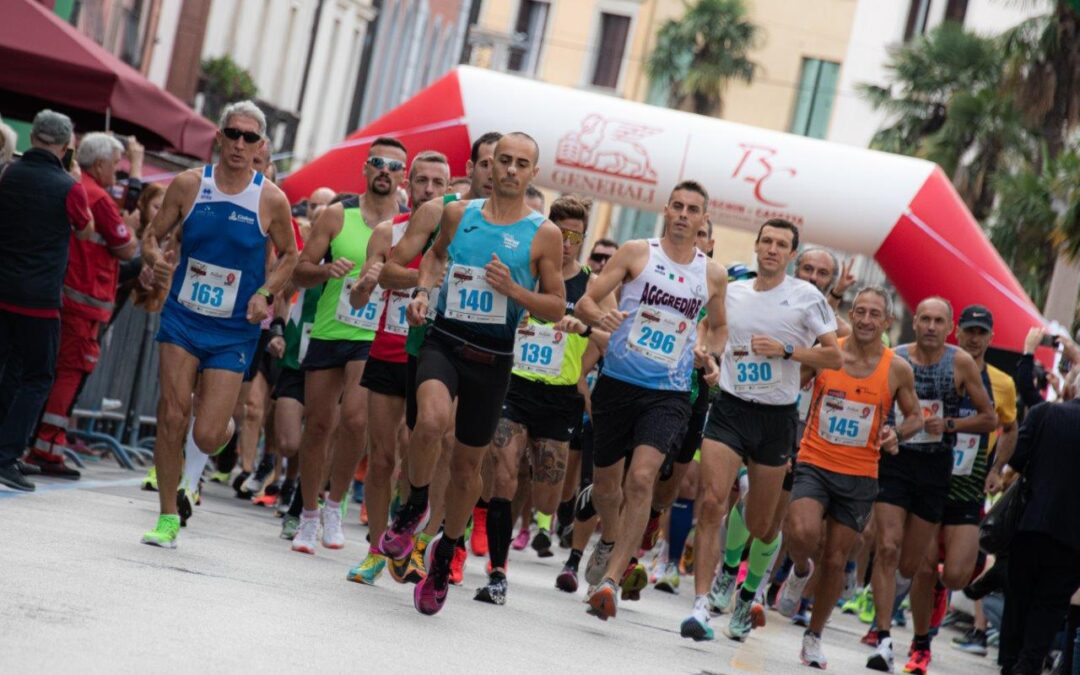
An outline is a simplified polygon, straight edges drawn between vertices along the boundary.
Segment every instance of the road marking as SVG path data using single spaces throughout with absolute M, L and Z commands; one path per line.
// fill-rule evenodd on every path
M 29 492 L 10 490 L 0 491 L 0 499 L 24 496 L 31 496 L 45 492 L 81 489 L 94 489 L 112 487 L 122 487 L 139 485 L 143 479 L 139 477 L 119 480 L 79 481 L 60 483 L 37 484 L 35 491 Z

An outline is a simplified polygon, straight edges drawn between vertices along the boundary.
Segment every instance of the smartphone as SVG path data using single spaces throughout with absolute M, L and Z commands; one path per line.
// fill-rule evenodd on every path
M 72 163 L 74 152 L 75 151 L 70 147 L 66 149 L 61 161 L 62 161 L 62 165 L 65 171 L 70 171 Z
M 133 212 L 137 207 L 139 198 L 143 189 L 143 185 L 139 179 L 133 178 L 129 178 L 124 197 L 123 208 L 125 212 Z
M 1051 334 L 1045 334 L 1040 341 L 1040 346 L 1055 348 L 1059 347 L 1060 339 L 1057 335 Z

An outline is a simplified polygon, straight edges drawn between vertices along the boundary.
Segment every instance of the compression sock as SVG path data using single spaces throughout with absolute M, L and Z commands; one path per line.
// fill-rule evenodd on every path
M 575 500 L 572 498 L 559 504 L 556 512 L 557 520 L 560 526 L 564 527 L 572 523 Z
M 686 540 L 693 525 L 693 514 L 694 500 L 680 498 L 671 506 L 670 515 L 668 561 L 677 564 L 681 558 L 685 545 Z
M 199 482 L 210 456 L 202 451 L 197 447 L 193 437 L 194 419 L 193 416 L 186 436 L 184 466 L 180 487 L 190 492 L 197 492 Z
M 407 502 L 421 513 L 428 507 L 428 492 L 429 486 L 425 485 L 421 487 L 415 486 L 410 484 L 410 493 Z
M 931 642 L 930 637 L 927 633 L 922 635 L 914 635 L 912 645 L 915 650 L 922 649 L 929 650 L 931 647 Z
M 764 542 L 754 538 L 750 548 L 750 555 L 748 559 L 748 571 L 743 586 L 743 594 L 750 593 L 751 599 L 756 592 L 780 543 L 779 535 L 770 542 Z
M 741 511 L 741 505 L 737 505 L 731 511 L 728 518 L 726 543 L 723 564 L 724 570 L 731 574 L 737 574 L 738 570 L 746 544 L 750 537 L 749 531 L 746 526 Z
M 289 509 L 288 514 L 290 516 L 299 518 L 303 510 L 303 498 L 301 485 L 299 480 L 298 480 Z
M 487 513 L 487 531 L 490 561 L 493 568 L 500 568 L 505 569 L 510 546 L 513 536 L 512 501 L 502 498 L 493 498 L 488 502 Z
M 583 556 L 583 551 L 576 549 L 572 549 L 566 564 L 566 566 L 577 572 L 579 567 L 580 562 Z

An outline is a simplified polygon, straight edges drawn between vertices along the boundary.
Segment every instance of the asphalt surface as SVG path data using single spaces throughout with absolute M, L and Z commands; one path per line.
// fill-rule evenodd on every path
M 692 579 L 686 579 L 678 597 L 646 589 L 640 602 L 620 604 L 617 618 L 605 623 L 586 614 L 582 591 L 572 597 L 553 588 L 567 551 L 542 561 L 531 549 L 511 553 L 508 605 L 497 607 L 472 601 L 473 592 L 484 580 L 482 559 L 470 557 L 463 587 L 453 587 L 444 610 L 435 617 L 420 616 L 412 606 L 412 586 L 399 586 L 385 573 L 374 588 L 347 582 L 344 574 L 367 550 L 355 505 L 345 525 L 349 544 L 339 552 L 320 548 L 314 557 L 295 553 L 278 537 L 280 522 L 270 511 L 233 497 L 223 486 L 211 485 L 175 551 L 140 545 L 141 534 L 155 524 L 158 495 L 140 491 L 136 474 L 103 463 L 90 468 L 80 483 L 40 480 L 36 494 L 11 493 L 0 487 L 0 673 L 34 673 L 76 668 L 81 672 L 229 673 L 238 671 L 363 673 L 419 667 L 435 673 L 810 673 L 798 660 L 802 631 L 771 611 L 766 625 L 741 645 L 721 635 L 726 616 L 714 620 L 717 641 L 696 643 L 680 638 L 678 630 L 692 603 Z M 830 672 L 863 673 L 868 650 L 857 642 L 867 628 L 855 618 L 837 613 L 824 634 Z M 986 659 L 958 652 L 947 644 L 955 632 L 947 629 L 935 642 L 934 675 L 992 673 L 996 649 Z M 896 628 L 897 670 L 902 670 L 910 631 Z

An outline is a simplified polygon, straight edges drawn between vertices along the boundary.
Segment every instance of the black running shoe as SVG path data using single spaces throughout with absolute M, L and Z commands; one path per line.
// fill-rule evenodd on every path
M 504 605 L 506 601 L 506 595 L 508 587 L 507 580 L 505 576 L 499 572 L 495 572 L 490 575 L 488 584 L 476 590 L 474 598 L 475 600 L 497 605 Z
M 540 558 L 552 557 L 553 553 L 551 549 L 551 539 L 549 534 L 545 529 L 540 529 L 534 537 L 531 543 L 531 547 L 535 550 Z

